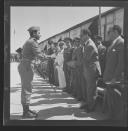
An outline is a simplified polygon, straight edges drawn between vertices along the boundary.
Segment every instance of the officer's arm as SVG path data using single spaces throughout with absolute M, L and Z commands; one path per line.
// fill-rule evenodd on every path
M 35 56 L 39 58 L 42 57 L 43 53 L 42 53 L 40 48 L 37 46 L 35 42 L 33 42 L 32 45 L 32 51 Z

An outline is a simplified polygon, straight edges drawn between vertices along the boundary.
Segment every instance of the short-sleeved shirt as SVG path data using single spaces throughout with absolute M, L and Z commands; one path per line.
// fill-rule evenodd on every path
M 39 47 L 38 48 L 38 44 L 36 40 L 37 39 L 31 38 L 27 40 L 23 46 L 22 58 L 25 59 L 23 58 L 30 60 L 30 61 L 34 60 L 37 55 L 41 53 L 41 51 Z

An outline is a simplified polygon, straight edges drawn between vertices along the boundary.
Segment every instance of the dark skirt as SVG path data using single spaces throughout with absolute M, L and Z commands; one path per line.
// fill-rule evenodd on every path
M 48 62 L 48 74 L 49 82 L 50 84 L 54 84 L 55 83 L 54 72 L 54 60 L 53 59 L 49 59 Z
M 58 69 L 57 71 L 55 64 L 54 67 L 54 79 L 55 77 L 54 81 L 55 79 L 54 84 L 55 86 L 59 86 L 59 84 L 58 73 Z
M 72 80 L 71 85 L 72 89 L 72 93 L 75 98 L 82 99 L 83 98 L 82 93 L 82 85 L 83 81 L 82 77 L 81 73 L 82 75 L 81 70 L 80 68 L 76 68 L 72 70 Z

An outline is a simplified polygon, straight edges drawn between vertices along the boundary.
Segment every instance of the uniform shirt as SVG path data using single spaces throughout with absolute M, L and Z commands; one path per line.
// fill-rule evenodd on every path
M 29 60 L 31 61 L 34 60 L 37 55 L 41 53 L 41 51 L 38 47 L 38 44 L 35 38 L 29 38 L 31 39 L 27 40 L 23 46 L 23 50 L 22 54 L 23 60 L 24 58 Z

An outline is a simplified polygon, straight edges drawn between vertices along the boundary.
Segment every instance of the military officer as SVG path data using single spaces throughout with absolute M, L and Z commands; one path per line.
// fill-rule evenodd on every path
M 29 35 L 30 33 L 30 38 L 27 40 L 23 46 L 22 55 L 22 59 L 18 67 L 19 75 L 20 73 L 22 87 L 21 94 L 21 102 L 23 109 L 23 116 L 24 118 L 29 117 L 27 118 L 37 117 L 37 113 L 36 112 L 29 109 L 31 96 L 32 92 L 32 87 L 31 83 L 33 79 L 33 73 L 31 65 L 32 65 L 32 61 L 37 57 L 41 56 L 41 50 L 39 50 L 37 40 L 39 40 L 41 36 L 40 33 L 40 28 L 38 27 L 33 26 L 28 29 Z

